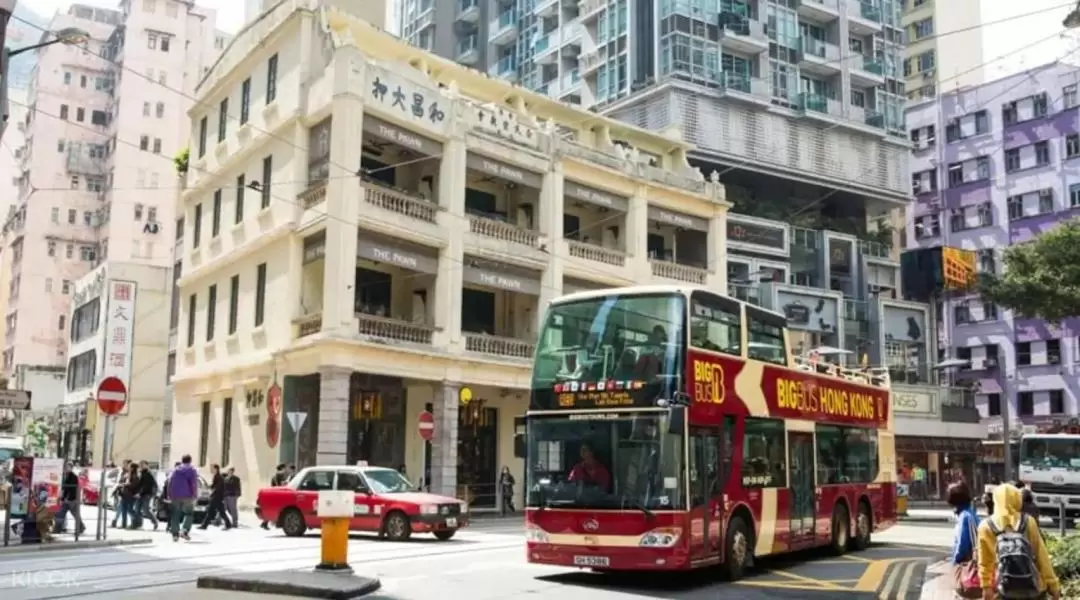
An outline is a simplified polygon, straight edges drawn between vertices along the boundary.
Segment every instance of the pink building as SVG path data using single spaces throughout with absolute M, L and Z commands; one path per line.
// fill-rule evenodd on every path
M 9 252 L 11 274 L 0 293 L 8 295 L 2 368 L 8 374 L 17 365 L 66 365 L 70 325 L 67 321 L 75 282 L 106 259 L 166 267 L 173 263 L 175 180 L 172 158 L 188 144 L 189 124 L 187 113 L 196 84 L 227 42 L 214 28 L 215 13 L 186 0 L 123 0 L 117 11 L 76 4 L 50 21 L 51 32 L 74 26 L 91 34 L 91 38 L 84 46 L 54 45 L 42 49 L 26 100 L 31 109 L 25 121 L 25 143 L 19 153 L 18 195 L 5 221 L 5 244 Z

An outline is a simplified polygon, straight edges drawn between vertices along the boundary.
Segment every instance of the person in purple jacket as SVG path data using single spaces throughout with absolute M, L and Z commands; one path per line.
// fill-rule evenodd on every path
M 181 536 L 186 540 L 190 540 L 190 533 L 193 523 L 194 504 L 198 496 L 198 475 L 192 464 L 191 455 L 183 455 L 180 466 L 175 469 L 169 478 L 168 485 L 168 495 L 170 502 L 170 508 L 169 531 L 176 542 Z M 183 520 L 181 531 L 181 519 Z

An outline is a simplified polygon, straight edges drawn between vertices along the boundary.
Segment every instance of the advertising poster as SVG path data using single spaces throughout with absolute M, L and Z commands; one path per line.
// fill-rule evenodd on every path
M 4 534 L 5 545 L 21 543 L 23 524 L 29 513 L 30 509 L 31 491 L 34 459 L 30 457 L 19 457 L 13 459 L 11 496 L 10 497 L 9 512 L 6 520 L 7 528 Z
M 32 512 L 37 512 L 38 504 L 44 497 L 44 503 L 50 511 L 55 512 L 59 509 L 60 490 L 63 474 L 64 460 L 57 458 L 35 458 L 33 462 L 32 483 L 33 481 L 34 494 Z

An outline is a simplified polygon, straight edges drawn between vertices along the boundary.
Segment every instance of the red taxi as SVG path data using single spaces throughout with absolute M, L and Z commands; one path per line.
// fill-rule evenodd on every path
M 301 470 L 286 486 L 265 488 L 259 491 L 255 510 L 258 517 L 281 528 L 288 537 L 303 536 L 308 529 L 317 528 L 321 525 L 317 515 L 317 500 L 319 491 L 340 490 L 355 491 L 354 515 L 350 523 L 350 530 L 376 532 L 382 537 L 397 541 L 407 540 L 412 534 L 432 533 L 439 540 L 450 540 L 458 530 L 468 524 L 468 505 L 455 498 L 416 491 L 416 486 L 395 470 L 387 468 L 360 466 L 336 466 L 332 467 L 311 467 Z

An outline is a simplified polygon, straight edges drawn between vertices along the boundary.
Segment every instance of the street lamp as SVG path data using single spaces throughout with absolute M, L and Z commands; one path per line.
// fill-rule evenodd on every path
M 81 29 L 72 27 L 73 28 L 66 28 L 53 32 L 54 38 L 40 43 L 9 51 L 7 51 L 7 57 L 10 58 L 26 52 L 35 50 L 55 44 L 59 43 L 70 44 L 81 44 L 91 37 L 89 33 Z

